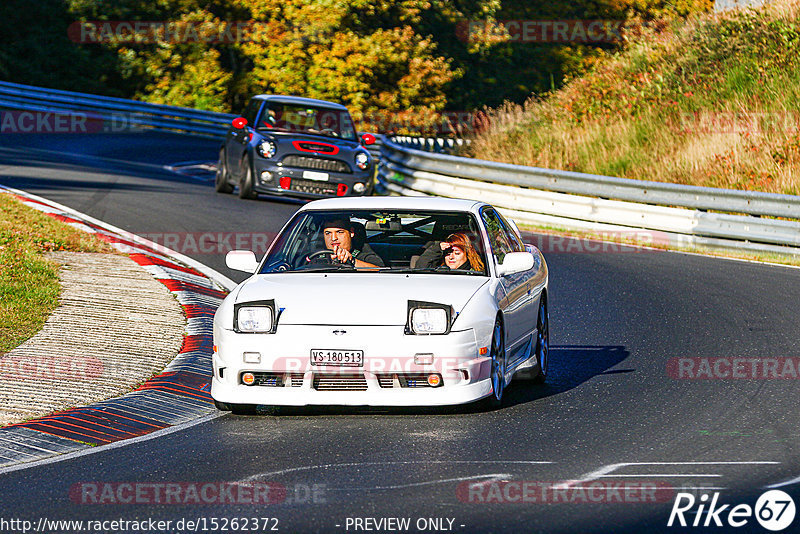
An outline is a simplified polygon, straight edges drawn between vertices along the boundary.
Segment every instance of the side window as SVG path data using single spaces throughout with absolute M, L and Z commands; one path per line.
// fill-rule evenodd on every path
M 486 227 L 493 254 L 496 256 L 498 262 L 502 263 L 507 253 L 515 251 L 503 223 L 496 212 L 492 209 L 488 208 L 482 211 L 481 216 Z
M 257 99 L 251 99 L 248 104 L 244 111 L 242 116 L 248 121 L 248 126 L 255 128 L 255 121 L 257 117 L 258 112 L 261 105 L 262 101 Z
M 497 215 L 501 222 L 508 239 L 512 247 L 515 252 L 525 252 L 526 250 L 524 243 L 520 239 L 517 233 L 514 229 L 512 225 L 507 222 L 499 213 Z

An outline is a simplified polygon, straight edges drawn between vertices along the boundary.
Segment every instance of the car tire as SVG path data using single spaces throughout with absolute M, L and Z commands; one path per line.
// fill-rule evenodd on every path
M 491 344 L 491 371 L 490 375 L 492 382 L 492 393 L 482 401 L 482 408 L 489 410 L 494 410 L 500 408 L 503 403 L 503 396 L 506 384 L 505 381 L 506 359 L 504 340 L 504 333 L 503 324 L 499 316 L 495 322 Z
M 223 411 L 231 411 L 231 407 L 229 404 L 222 402 L 214 400 L 214 405 L 218 410 Z
M 537 364 L 534 369 L 534 378 L 531 380 L 536 384 L 544 384 L 548 376 L 549 354 L 549 314 L 546 296 L 544 292 L 540 299 L 539 309 L 537 315 L 536 354 L 537 360 Z
M 242 165 L 245 169 L 244 177 L 242 179 L 239 186 L 239 197 L 243 199 L 256 199 L 258 195 L 253 189 L 254 185 L 253 180 L 252 168 L 247 159 L 243 159 Z
M 229 194 L 233 192 L 234 188 L 228 181 L 228 173 L 225 165 L 224 150 L 220 150 L 220 154 L 215 178 L 215 188 L 216 192 Z
M 255 415 L 257 412 L 257 405 L 249 404 L 231 404 L 230 407 L 233 414 L 238 415 Z

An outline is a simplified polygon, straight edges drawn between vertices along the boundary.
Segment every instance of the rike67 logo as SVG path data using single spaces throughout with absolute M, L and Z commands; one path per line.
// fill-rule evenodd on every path
M 765 529 L 776 532 L 784 530 L 791 525 L 795 517 L 796 511 L 795 504 L 791 496 L 781 490 L 771 490 L 762 494 L 757 500 L 754 508 L 747 504 L 739 504 L 731 508 L 730 504 L 719 505 L 719 493 L 715 492 L 711 498 L 708 494 L 703 494 L 698 498 L 689 493 L 678 493 L 672 507 L 667 526 L 694 527 L 727 527 L 738 528 L 748 525 L 754 516 L 757 522 Z

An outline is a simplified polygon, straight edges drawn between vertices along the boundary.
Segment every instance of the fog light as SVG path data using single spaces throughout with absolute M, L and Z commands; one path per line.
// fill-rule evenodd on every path
M 268 171 L 262 171 L 260 177 L 262 182 L 272 181 L 272 174 Z
M 414 355 L 414 363 L 420 365 L 428 365 L 433 364 L 434 355 L 430 353 L 419 353 Z
M 261 363 L 261 357 L 259 352 L 243 352 L 243 359 L 244 363 L 257 364 Z
M 432 374 L 428 376 L 427 381 L 430 387 L 438 387 L 441 383 L 441 379 L 440 375 L 436 374 Z
M 359 193 L 360 193 L 364 192 L 365 188 L 366 187 L 364 183 L 355 183 L 353 187 L 354 192 Z
M 254 383 L 255 379 L 254 374 L 252 373 L 247 372 L 242 374 L 242 380 L 243 384 L 247 385 L 251 385 Z

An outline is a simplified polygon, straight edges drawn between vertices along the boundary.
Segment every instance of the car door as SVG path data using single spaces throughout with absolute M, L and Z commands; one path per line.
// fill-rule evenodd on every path
M 263 100 L 254 98 L 249 102 L 242 115 L 247 121 L 247 125 L 243 128 L 239 129 L 232 127 L 229 132 L 226 141 L 226 161 L 229 172 L 238 179 L 242 178 L 244 169 L 240 166 L 246 152 L 251 135 L 254 131 L 256 119 Z
M 505 295 L 504 300 L 499 304 L 503 312 L 505 325 L 507 362 L 509 367 L 521 359 L 525 358 L 529 348 L 531 337 L 531 321 L 535 321 L 535 314 L 531 316 L 531 309 L 530 296 L 528 292 L 528 280 L 531 274 L 527 272 L 521 272 L 500 277 L 499 281 Z M 494 261 L 496 267 L 502 263 L 507 253 L 524 250 L 524 246 L 519 241 L 508 229 L 507 225 L 493 208 L 487 207 L 481 210 L 481 216 L 488 235 L 491 249 L 490 261 Z

